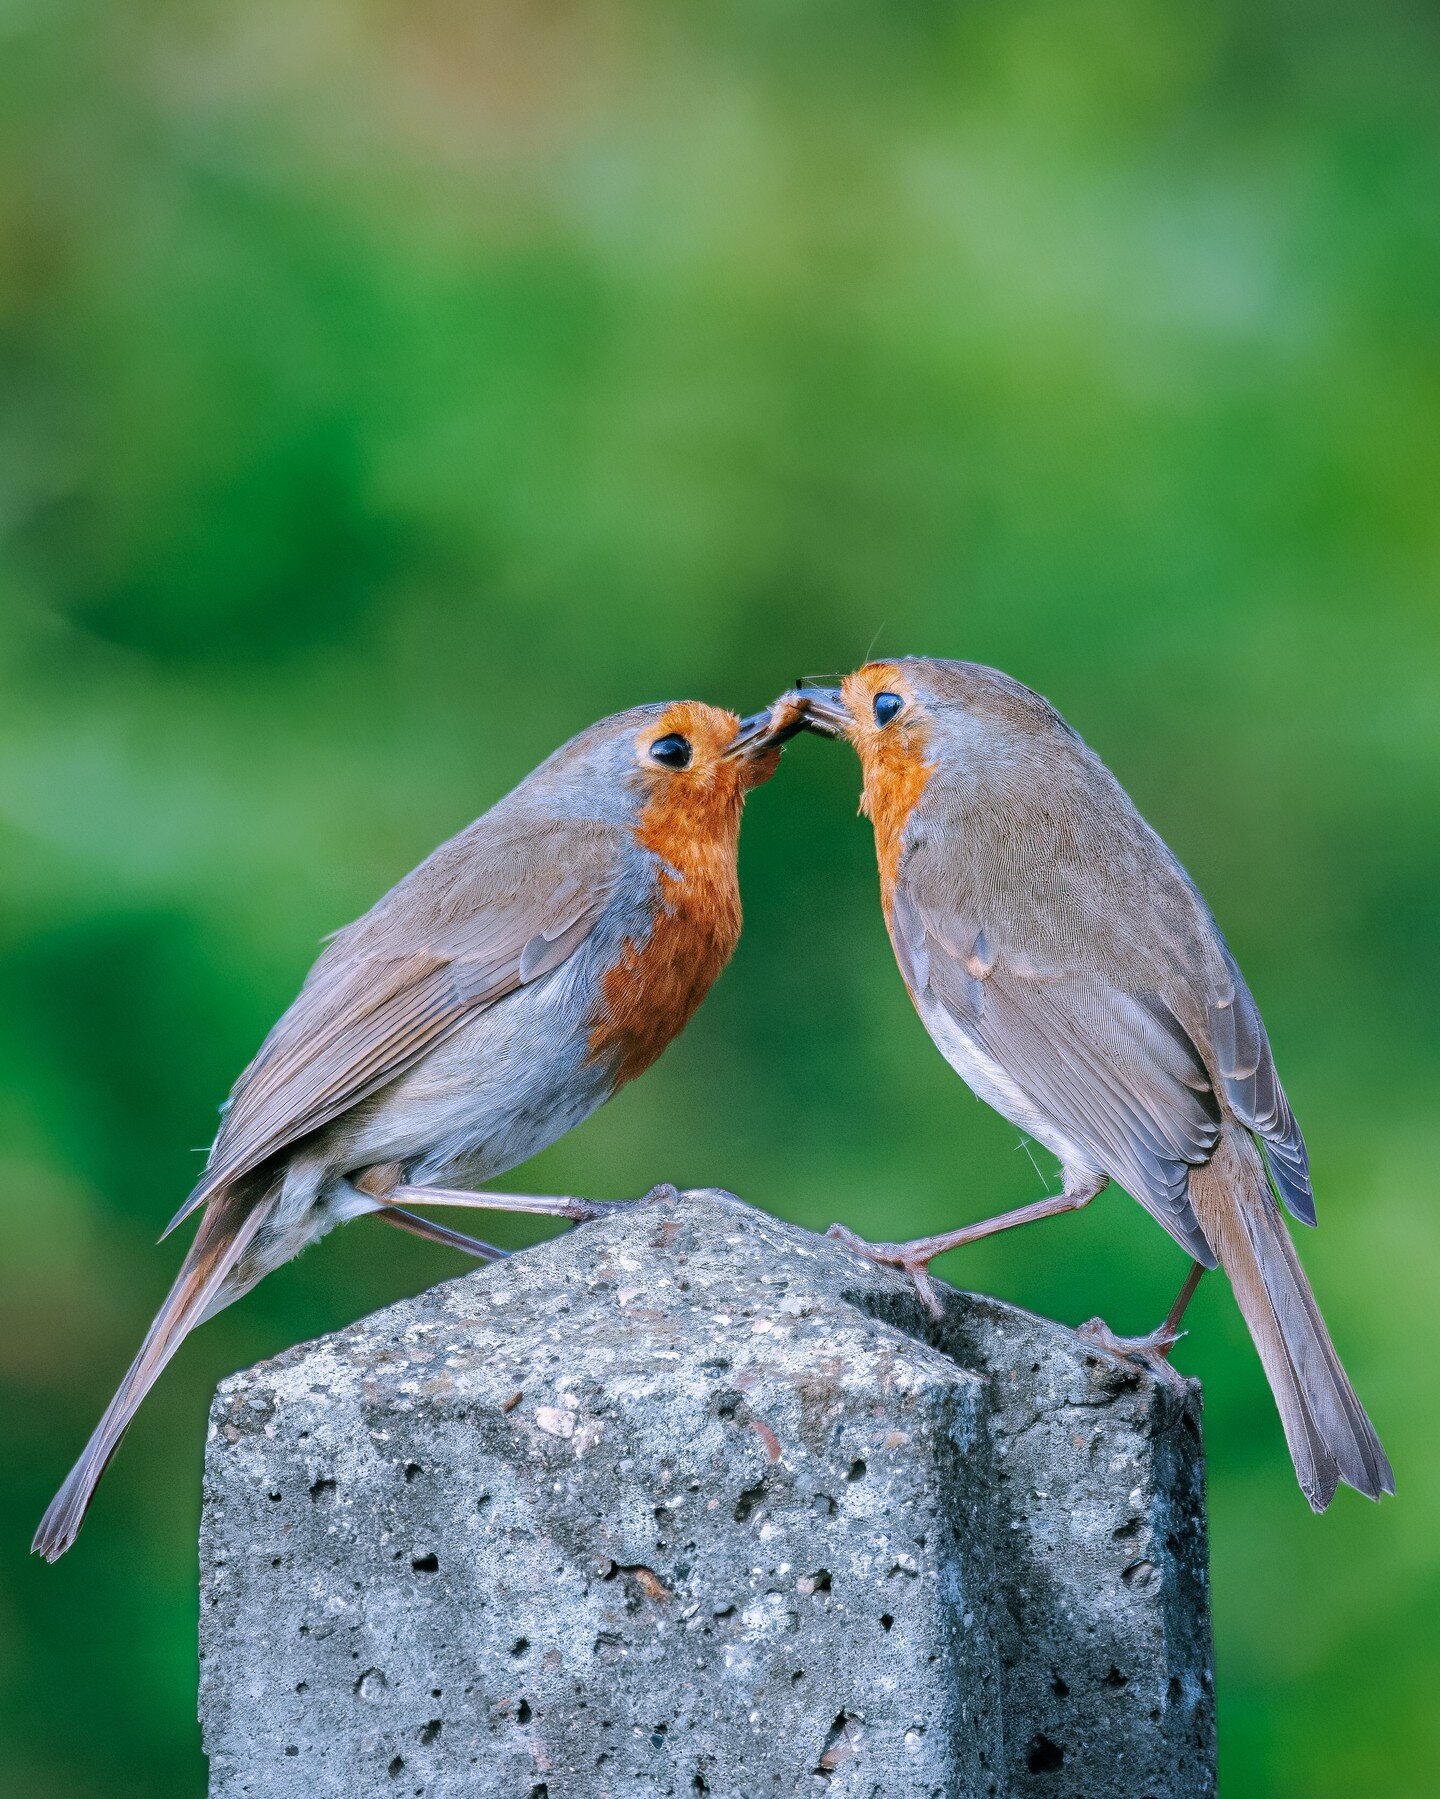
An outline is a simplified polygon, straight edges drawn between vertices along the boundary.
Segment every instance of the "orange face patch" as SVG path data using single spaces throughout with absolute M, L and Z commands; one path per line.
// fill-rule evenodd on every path
M 933 772 L 934 764 L 929 755 L 929 724 L 902 667 L 892 662 L 870 663 L 845 678 L 840 691 L 851 721 L 848 734 L 861 760 L 864 781 L 861 808 L 873 823 L 881 882 L 882 904 L 889 918 L 898 869 L 904 829 Z M 874 702 L 879 693 L 894 693 L 905 701 L 905 709 L 883 728 L 875 719 Z
M 736 865 L 739 825 L 746 791 L 772 775 L 780 755 L 778 746 L 751 758 L 723 759 L 740 721 L 734 714 L 696 702 L 679 702 L 636 737 L 636 753 L 646 771 L 651 790 L 634 828 L 637 842 L 658 856 L 662 864 L 653 929 L 638 945 L 630 940 L 602 983 L 602 1002 L 588 1041 L 591 1057 L 615 1056 L 618 1087 L 645 1070 L 689 1020 L 733 952 L 742 924 Z M 680 770 L 656 766 L 649 756 L 649 746 L 668 733 L 684 736 L 693 750 L 690 765 Z

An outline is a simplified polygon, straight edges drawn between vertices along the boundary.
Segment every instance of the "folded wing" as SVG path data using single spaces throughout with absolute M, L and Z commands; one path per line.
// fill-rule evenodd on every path
M 1220 1108 L 1199 1052 L 1182 1025 L 1158 995 L 1126 993 L 1096 974 L 1036 966 L 1032 951 L 993 940 L 982 920 L 922 901 L 902 875 L 895 892 L 891 924 L 902 972 L 917 998 L 928 990 L 962 1032 L 1003 1071 L 1036 1112 L 1053 1122 L 1058 1135 L 1082 1152 L 1089 1166 L 1118 1180 L 1192 1256 L 1213 1268 L 1217 1260 L 1189 1201 L 1189 1171 L 1209 1159 L 1221 1132 Z
M 492 830 L 489 842 L 475 841 L 479 826 L 440 848 L 430 860 L 431 879 L 422 883 L 410 874 L 369 913 L 336 936 L 235 1086 L 202 1179 L 168 1230 L 225 1185 L 327 1124 L 411 1067 L 470 1018 L 562 964 L 587 937 L 610 902 L 625 846 L 616 830 L 567 822 L 511 840 Z

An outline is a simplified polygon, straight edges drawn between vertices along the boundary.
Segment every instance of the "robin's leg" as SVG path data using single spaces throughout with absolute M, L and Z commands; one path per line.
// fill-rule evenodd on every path
M 930 1262 L 940 1255 L 998 1233 L 1085 1207 L 1107 1185 L 1107 1176 L 1068 1177 L 1062 1193 L 950 1232 L 904 1243 L 868 1243 L 839 1223 L 831 1225 L 827 1235 L 878 1264 L 900 1268 L 910 1274 L 925 1304 L 934 1316 L 941 1317 L 943 1309 L 928 1269 Z
M 511 1252 L 454 1230 L 399 1207 L 384 1207 L 372 1215 L 428 1241 L 469 1254 L 484 1262 L 505 1258 Z
M 577 1223 L 591 1221 L 626 1210 L 642 1200 L 602 1201 L 560 1196 L 516 1195 L 485 1191 L 475 1192 L 436 1187 L 400 1185 L 391 1189 L 387 1197 L 413 1205 L 453 1207 L 502 1211 L 563 1218 Z M 648 1200 L 675 1195 L 675 1188 L 663 1183 L 643 1197 Z
M 1116 1336 L 1100 1318 L 1094 1318 L 1079 1327 L 1077 1333 L 1088 1342 L 1112 1354 L 1145 1367 L 1169 1384 L 1183 1388 L 1186 1380 L 1169 1361 L 1170 1352 L 1183 1334 L 1179 1325 L 1206 1269 L 1203 1263 L 1195 1260 L 1168 1314 L 1160 1326 L 1146 1336 L 1129 1338 Z

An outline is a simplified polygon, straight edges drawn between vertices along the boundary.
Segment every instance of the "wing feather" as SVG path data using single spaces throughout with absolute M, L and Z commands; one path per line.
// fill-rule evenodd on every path
M 1211 986 L 1209 1020 L 1216 1061 L 1225 1097 L 1238 1119 L 1260 1138 L 1275 1186 L 1288 1210 L 1300 1221 L 1313 1227 L 1317 1220 L 1306 1145 L 1281 1084 L 1261 1014 L 1231 954 L 1221 940 L 1222 968 Z
M 204 1176 L 168 1230 L 225 1185 L 281 1150 L 318 1130 L 405 1072 L 471 1017 L 560 966 L 589 936 L 610 900 L 628 841 L 616 828 L 565 821 L 521 834 L 494 828 L 492 813 L 440 849 L 365 915 L 332 940 L 232 1091 Z
M 917 996 L 927 987 L 949 1016 L 1063 1138 L 1082 1150 L 1091 1166 L 1118 1179 L 1194 1257 L 1213 1267 L 1215 1258 L 1187 1195 L 1190 1169 L 1208 1159 L 1220 1134 L 1220 1112 L 1201 1057 L 1180 1023 L 1156 996 L 1131 996 L 1098 977 L 1038 970 L 1031 955 L 1006 945 L 979 920 L 927 907 L 909 887 L 902 871 L 892 911 L 896 948 L 906 980 Z

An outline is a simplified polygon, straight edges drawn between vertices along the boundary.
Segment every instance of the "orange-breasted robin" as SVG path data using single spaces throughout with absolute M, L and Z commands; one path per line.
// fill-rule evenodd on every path
M 1097 1320 L 1085 1329 L 1102 1345 L 1162 1366 L 1201 1273 L 1218 1264 L 1226 1270 L 1270 1382 L 1302 1489 L 1316 1511 L 1326 1508 L 1340 1479 L 1372 1498 L 1394 1490 L 1389 1461 L 1337 1357 L 1275 1197 L 1303 1224 L 1316 1221 L 1307 1149 L 1278 1077 L 1261 1013 L 1205 902 L 1175 856 L 1140 816 L 1117 780 L 1046 699 L 1001 672 L 970 663 L 923 658 L 868 663 L 836 689 L 810 689 L 777 703 L 789 710 L 802 698 L 810 729 L 849 740 L 863 765 L 863 808 L 874 825 L 883 908 L 902 978 L 940 1053 L 982 1099 L 1061 1159 L 1063 1192 L 995 1218 L 915 1242 L 866 1245 L 839 1226 L 834 1232 L 877 1261 L 910 1270 L 933 1303 L 927 1268 L 935 1256 L 1001 1230 L 1087 1205 L 1112 1178 L 1130 1192 L 1194 1260 L 1171 1315 L 1148 1339 L 1116 1339 Z
M 773 774 L 783 740 L 799 723 L 766 713 L 747 720 L 697 701 L 641 706 L 596 723 L 565 744 L 481 818 L 439 848 L 328 946 L 232 1091 L 204 1174 L 170 1228 L 199 1207 L 204 1215 L 175 1282 L 92 1437 L 43 1518 L 32 1547 L 52 1562 L 72 1544 L 101 1475 L 142 1399 L 187 1333 L 341 1222 L 368 1214 L 487 1259 L 502 1252 L 416 1215 L 396 1202 L 466 1205 L 587 1219 L 608 1208 L 601 1202 L 470 1192 L 558 1139 L 649 1066 L 689 1019 L 735 948 L 741 925 L 736 843 L 746 792 Z

